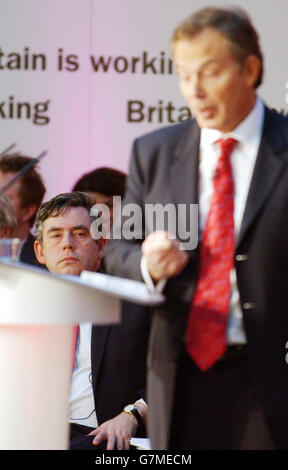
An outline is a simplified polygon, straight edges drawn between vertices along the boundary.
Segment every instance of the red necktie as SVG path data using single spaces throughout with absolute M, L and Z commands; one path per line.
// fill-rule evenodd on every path
M 186 350 L 201 370 L 206 370 L 214 364 L 224 353 L 226 349 L 226 331 L 230 297 L 230 272 L 233 266 L 234 256 L 234 220 L 233 216 L 234 206 L 234 187 L 230 155 L 237 141 L 231 138 L 224 140 L 219 140 L 220 148 L 220 154 L 213 180 L 213 194 L 200 248 L 200 271 L 194 297 L 191 304 L 188 320 L 186 339 Z
M 74 325 L 73 328 L 72 351 L 72 374 L 73 372 L 75 359 L 77 343 L 77 339 L 79 331 L 79 325 Z

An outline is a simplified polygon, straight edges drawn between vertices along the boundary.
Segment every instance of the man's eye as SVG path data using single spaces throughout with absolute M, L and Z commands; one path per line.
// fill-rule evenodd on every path
M 203 73 L 203 76 L 206 77 L 212 77 L 218 75 L 219 71 L 218 69 L 214 68 L 210 68 L 206 69 Z
M 80 232 L 76 232 L 76 236 L 83 237 L 87 236 L 87 232 L 83 231 L 78 231 Z

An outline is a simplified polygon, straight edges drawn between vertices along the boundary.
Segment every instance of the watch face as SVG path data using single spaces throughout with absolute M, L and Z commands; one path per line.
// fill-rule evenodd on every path
M 134 405 L 130 405 L 132 404 L 125 406 L 124 410 L 127 411 L 132 411 L 134 409 Z

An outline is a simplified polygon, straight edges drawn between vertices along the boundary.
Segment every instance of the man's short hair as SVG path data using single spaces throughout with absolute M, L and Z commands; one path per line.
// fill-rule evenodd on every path
M 225 36 L 229 42 L 233 56 L 241 65 L 249 55 L 255 55 L 260 59 L 261 67 L 258 78 L 254 86 L 256 88 L 260 85 L 262 81 L 264 64 L 263 55 L 260 48 L 258 35 L 249 17 L 245 11 L 239 8 L 223 8 L 207 7 L 197 11 L 182 21 L 175 29 L 172 36 L 172 49 L 174 43 L 182 39 L 191 39 L 201 32 L 205 28 L 212 28 Z
M 18 192 L 21 203 L 21 208 L 26 208 L 35 205 L 38 210 L 46 191 L 44 184 L 40 175 L 34 167 L 25 174 L 21 176 L 21 185 Z M 18 153 L 13 154 L 9 154 L 4 156 L 0 159 L 0 170 L 2 173 L 6 173 L 10 172 L 17 173 L 20 171 L 33 159 L 29 157 L 23 156 Z M 35 218 L 35 214 L 29 219 L 29 223 L 32 228 Z
M 75 184 L 72 191 L 97 192 L 105 195 L 106 196 L 120 196 L 123 198 L 125 190 L 126 174 L 122 171 L 107 167 L 100 167 L 96 169 L 83 175 Z
M 16 227 L 17 223 L 12 206 L 8 199 L 2 194 L 0 194 L 0 228 L 10 229 L 14 229 Z
M 41 244 L 43 240 L 43 224 L 45 220 L 51 217 L 56 217 L 60 215 L 64 215 L 69 208 L 76 207 L 82 207 L 86 209 L 90 216 L 90 210 L 95 202 L 91 196 L 83 192 L 73 192 L 69 193 L 64 193 L 60 194 L 48 201 L 41 205 L 37 212 L 35 222 L 36 230 L 35 237 Z

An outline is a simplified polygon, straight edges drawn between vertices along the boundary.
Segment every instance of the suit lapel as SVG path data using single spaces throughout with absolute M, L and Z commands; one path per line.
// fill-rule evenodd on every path
M 195 121 L 192 121 L 192 125 L 181 139 L 175 149 L 173 156 L 172 163 L 170 167 L 170 183 L 174 201 L 178 204 L 189 204 L 198 202 L 198 176 L 199 152 L 200 130 Z
M 195 121 L 192 121 L 192 125 L 188 130 L 186 135 L 182 136 L 176 148 L 172 158 L 172 163 L 169 170 L 170 174 L 170 186 L 172 193 L 172 198 L 177 208 L 180 203 L 184 207 L 185 204 L 185 215 L 181 213 L 181 217 L 178 218 L 178 234 L 184 234 L 189 230 L 189 226 L 194 223 L 190 218 L 190 204 L 198 204 L 198 182 L 199 152 L 200 130 Z
M 98 376 L 100 367 L 102 362 L 102 358 L 105 351 L 108 336 L 111 326 L 102 326 L 92 325 L 91 344 L 91 359 L 92 381 L 93 391 L 95 391 Z
M 284 160 L 277 154 L 284 147 L 283 137 L 280 130 L 281 124 L 278 127 L 273 118 L 273 114 L 266 107 L 263 133 L 255 166 L 248 195 L 236 248 L 237 249 L 251 225 L 255 219 L 268 198 L 282 172 L 284 164 Z

